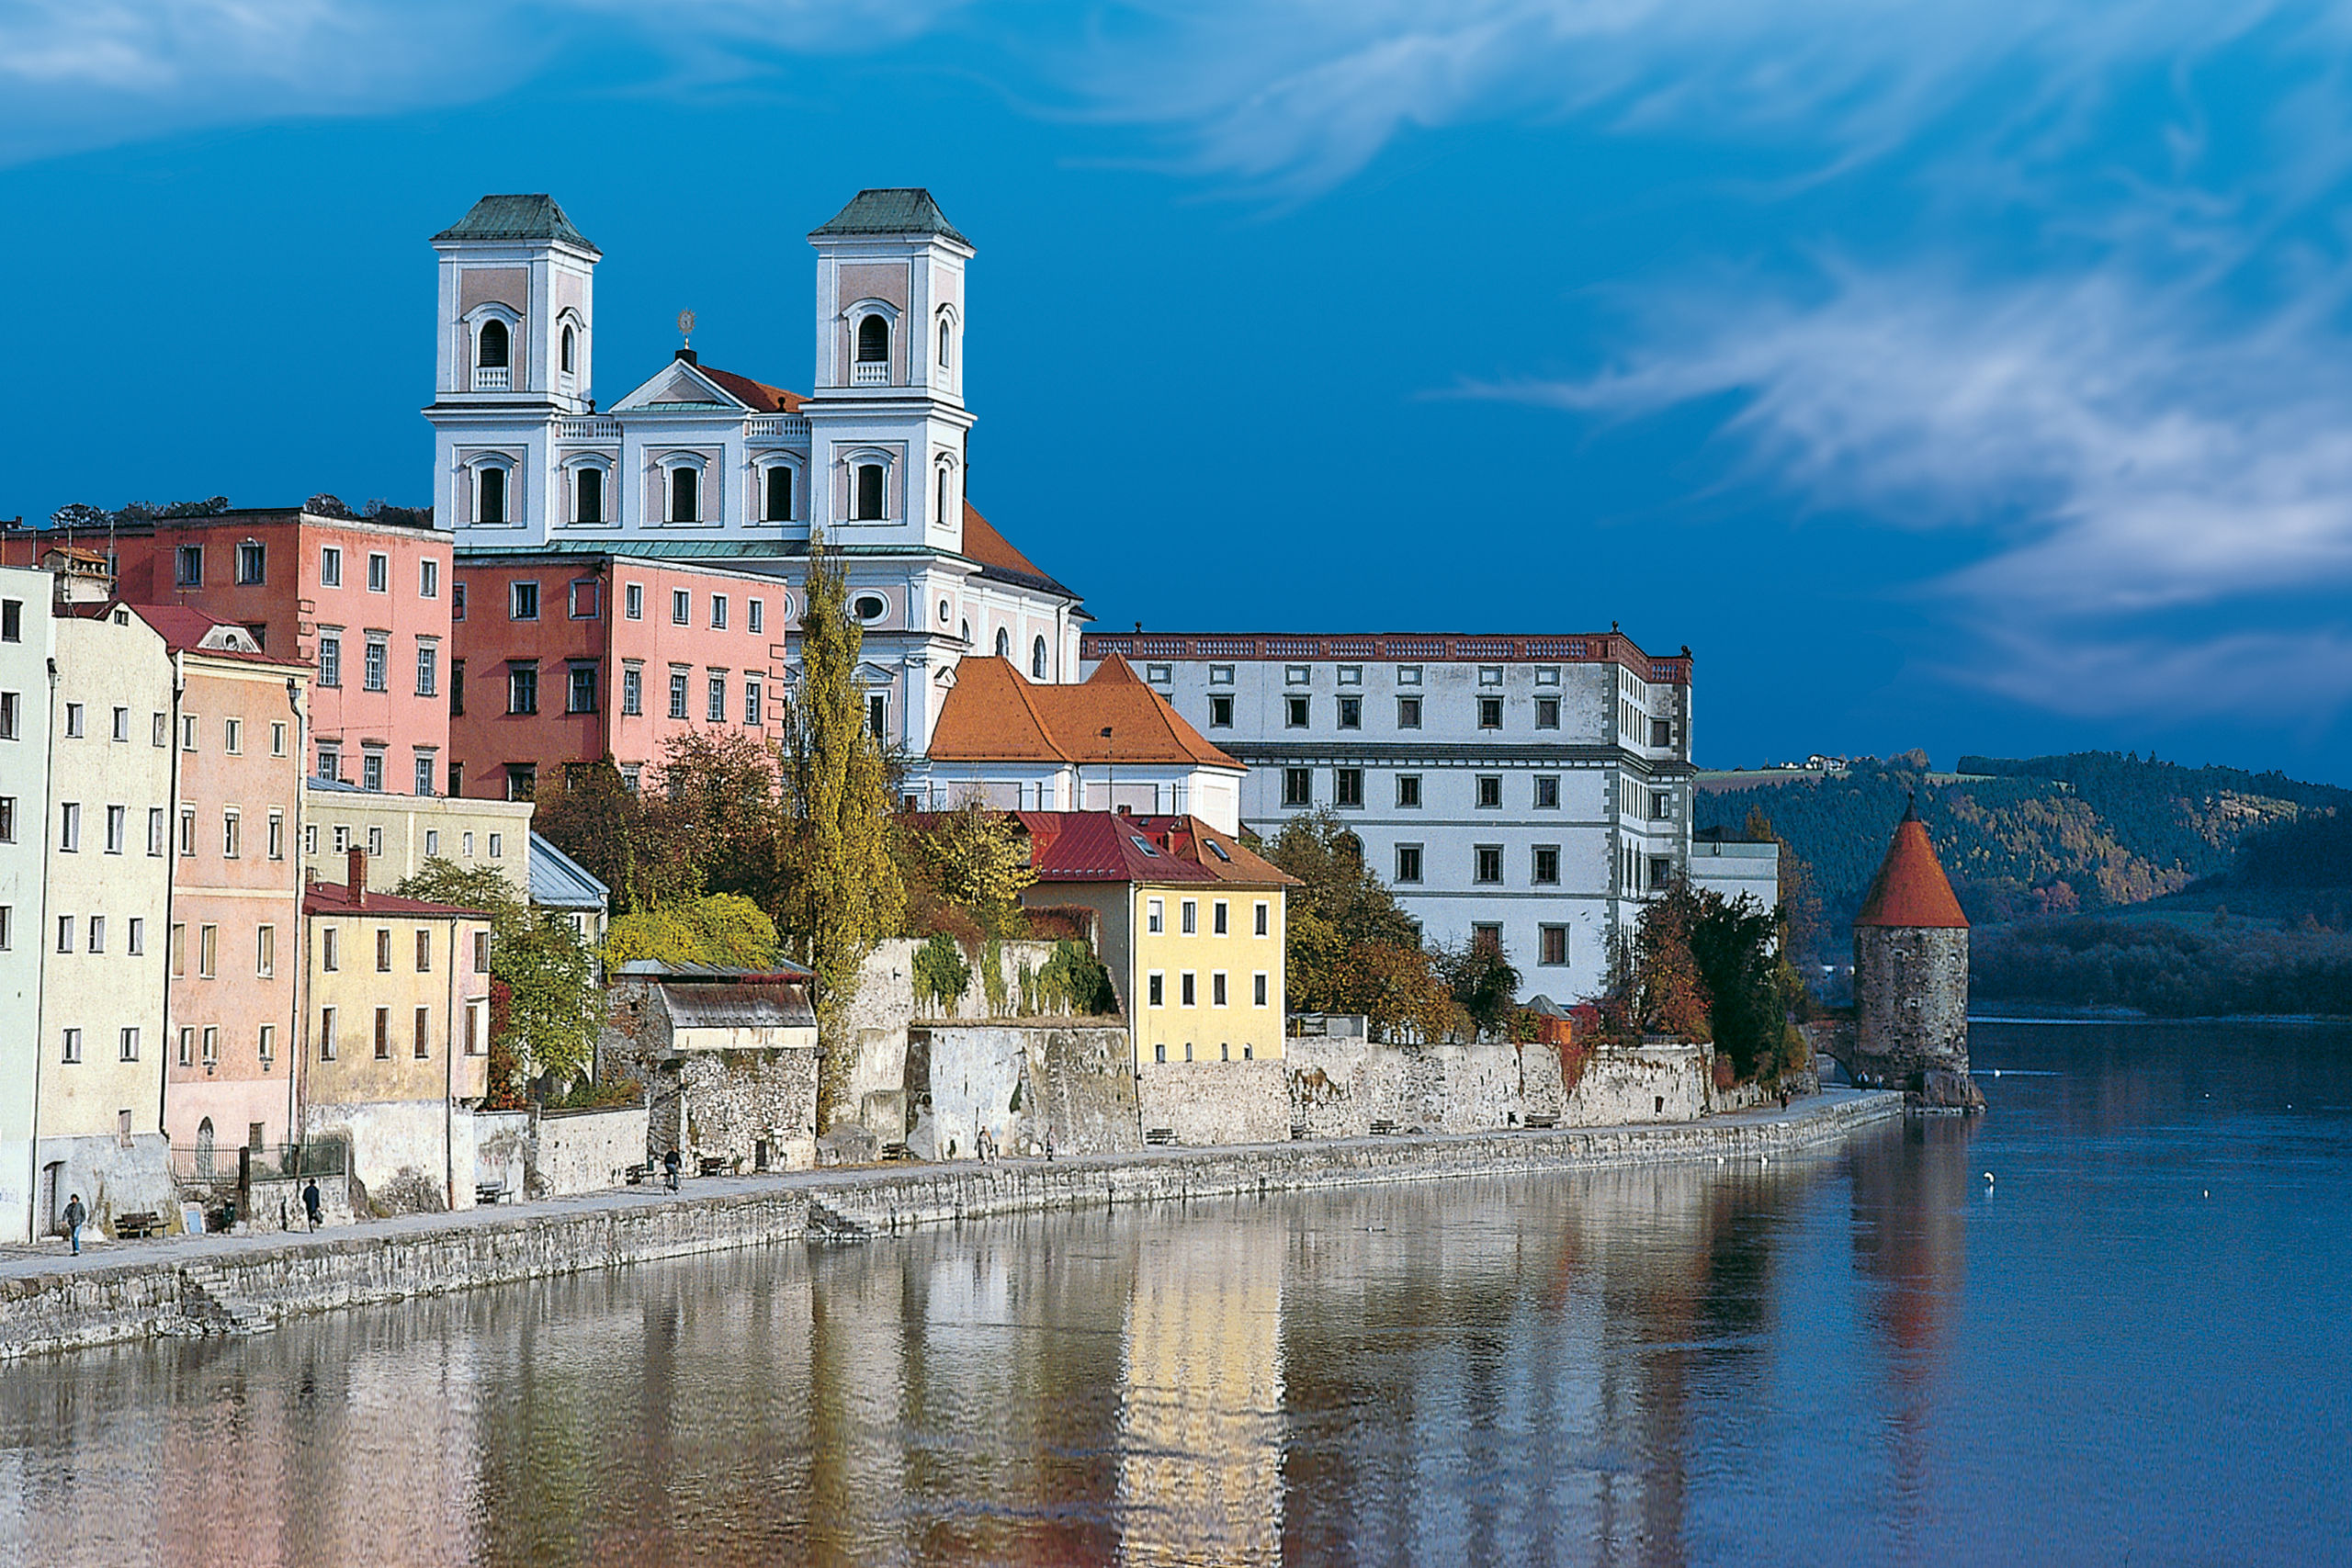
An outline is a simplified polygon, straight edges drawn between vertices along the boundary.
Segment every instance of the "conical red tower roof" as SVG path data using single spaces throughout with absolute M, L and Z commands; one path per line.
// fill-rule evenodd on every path
M 1856 926 L 1963 929 L 1969 926 L 1937 857 L 1923 822 L 1913 806 L 1899 823 L 1892 843 L 1855 921 Z

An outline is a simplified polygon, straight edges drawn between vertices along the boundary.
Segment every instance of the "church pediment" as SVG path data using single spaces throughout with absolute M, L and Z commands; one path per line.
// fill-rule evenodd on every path
M 750 407 L 691 363 L 678 359 L 668 366 L 615 404 L 613 412 L 649 411 L 674 408 L 724 409 L 732 412 L 751 412 Z

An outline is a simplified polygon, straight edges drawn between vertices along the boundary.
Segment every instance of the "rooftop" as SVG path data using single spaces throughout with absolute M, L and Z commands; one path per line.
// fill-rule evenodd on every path
M 1019 811 L 1010 814 L 1030 836 L 1031 867 L 1040 883 L 1223 883 L 1264 887 L 1292 885 L 1296 880 L 1233 839 L 1188 816 L 1137 817 L 1104 812 Z
M 1513 662 L 1617 663 L 1648 682 L 1690 684 L 1693 659 L 1687 646 L 1676 656 L 1654 656 L 1642 651 L 1631 638 L 1615 630 L 1590 634 L 1476 634 L 1398 632 L 1366 634 L 1089 632 L 1081 639 L 1081 659 L 1097 661 L 1115 655 L 1144 660 L 1278 661 L 1345 660 L 1420 662 Z
M 605 908 L 610 893 L 606 886 L 537 831 L 530 833 L 529 899 L 534 904 L 552 909 Z
M 401 897 L 362 886 L 364 902 L 354 904 L 349 886 L 321 882 L 309 884 L 304 890 L 304 913 L 317 915 L 400 915 L 425 918 L 446 918 L 489 919 L 483 911 Z
M 1915 807 L 1898 823 L 1894 839 L 1854 922 L 1856 926 L 1967 930 L 1969 923 L 1960 907 Z
M 880 187 L 862 190 L 834 217 L 811 233 L 811 238 L 828 235 L 939 235 L 968 247 L 971 242 L 950 224 L 928 190 L 921 187 Z
M 449 241 L 500 242 L 554 241 L 563 243 L 600 256 L 601 253 L 573 225 L 555 200 L 546 193 L 483 195 L 458 222 L 433 236 L 434 243 Z
M 1140 682 L 1124 660 L 1114 657 L 1081 684 L 1032 684 L 1006 659 L 966 657 L 956 666 L 956 682 L 942 705 L 928 755 L 935 761 L 1038 761 L 1089 765 L 1153 765 L 1205 766 L 1241 771 L 1243 765 L 1200 736 L 1160 695 Z

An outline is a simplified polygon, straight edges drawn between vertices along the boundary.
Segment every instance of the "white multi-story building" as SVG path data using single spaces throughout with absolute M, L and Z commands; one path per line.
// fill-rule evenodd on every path
M 23 1243 L 31 1239 L 36 1224 L 37 1163 L 34 1157 L 34 1123 L 40 1062 L 39 1021 L 42 968 L 41 931 L 45 921 L 44 828 L 50 778 L 49 666 L 54 651 L 51 573 L 33 568 L 0 568 L 0 1011 L 14 1023 L 0 1030 L 0 1242 Z
M 965 489 L 972 414 L 964 401 L 967 270 L 975 251 L 922 189 L 865 190 L 808 238 L 817 252 L 815 367 L 808 396 L 706 364 L 690 344 L 650 377 L 600 409 L 594 391 L 594 271 L 601 255 L 547 195 L 488 196 L 435 241 L 440 272 L 436 396 L 426 412 L 435 430 L 435 517 L 476 559 L 502 550 L 619 552 L 688 558 L 774 575 L 796 589 L 805 571 L 813 518 L 845 556 L 852 609 L 864 626 L 863 679 L 888 738 L 920 757 L 959 658 L 973 651 L 1009 659 L 1035 682 L 1075 682 L 1083 612 L 1077 595 L 1035 567 L 969 507 Z M 786 592 L 776 640 L 787 681 L 797 660 L 798 595 Z
M 1570 1001 L 1604 987 L 1613 941 L 1632 931 L 1644 896 L 1685 871 L 1689 861 L 1690 654 L 1652 658 L 1615 631 L 1589 636 L 1087 634 L 1080 653 L 1087 665 L 1122 655 L 1210 741 L 1250 768 L 1242 790 L 1242 823 L 1267 838 L 1298 814 L 1329 809 L 1348 823 L 1374 869 L 1432 940 L 1498 942 L 1522 976 L 1522 991 Z

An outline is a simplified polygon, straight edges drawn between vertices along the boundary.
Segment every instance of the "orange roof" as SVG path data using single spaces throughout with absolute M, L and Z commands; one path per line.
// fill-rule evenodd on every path
M 982 565 L 984 575 L 1040 587 L 1074 598 L 1074 593 L 1039 568 L 1014 547 L 967 501 L 963 513 L 964 527 L 963 554 Z
M 697 364 L 696 367 L 705 375 L 748 406 L 762 412 L 795 412 L 805 400 L 804 396 L 709 366 Z
M 1912 807 L 1898 824 L 1894 840 L 1854 923 L 1858 926 L 1965 929 L 1969 926 L 1936 855 L 1925 826 Z
M 967 657 L 961 660 L 933 730 L 929 754 L 933 760 L 956 761 L 1057 761 L 1082 765 L 1155 764 L 1202 765 L 1242 771 L 1242 764 L 1204 739 L 1135 674 L 1124 660 L 1114 656 L 1082 684 L 1032 684 L 1005 659 Z

